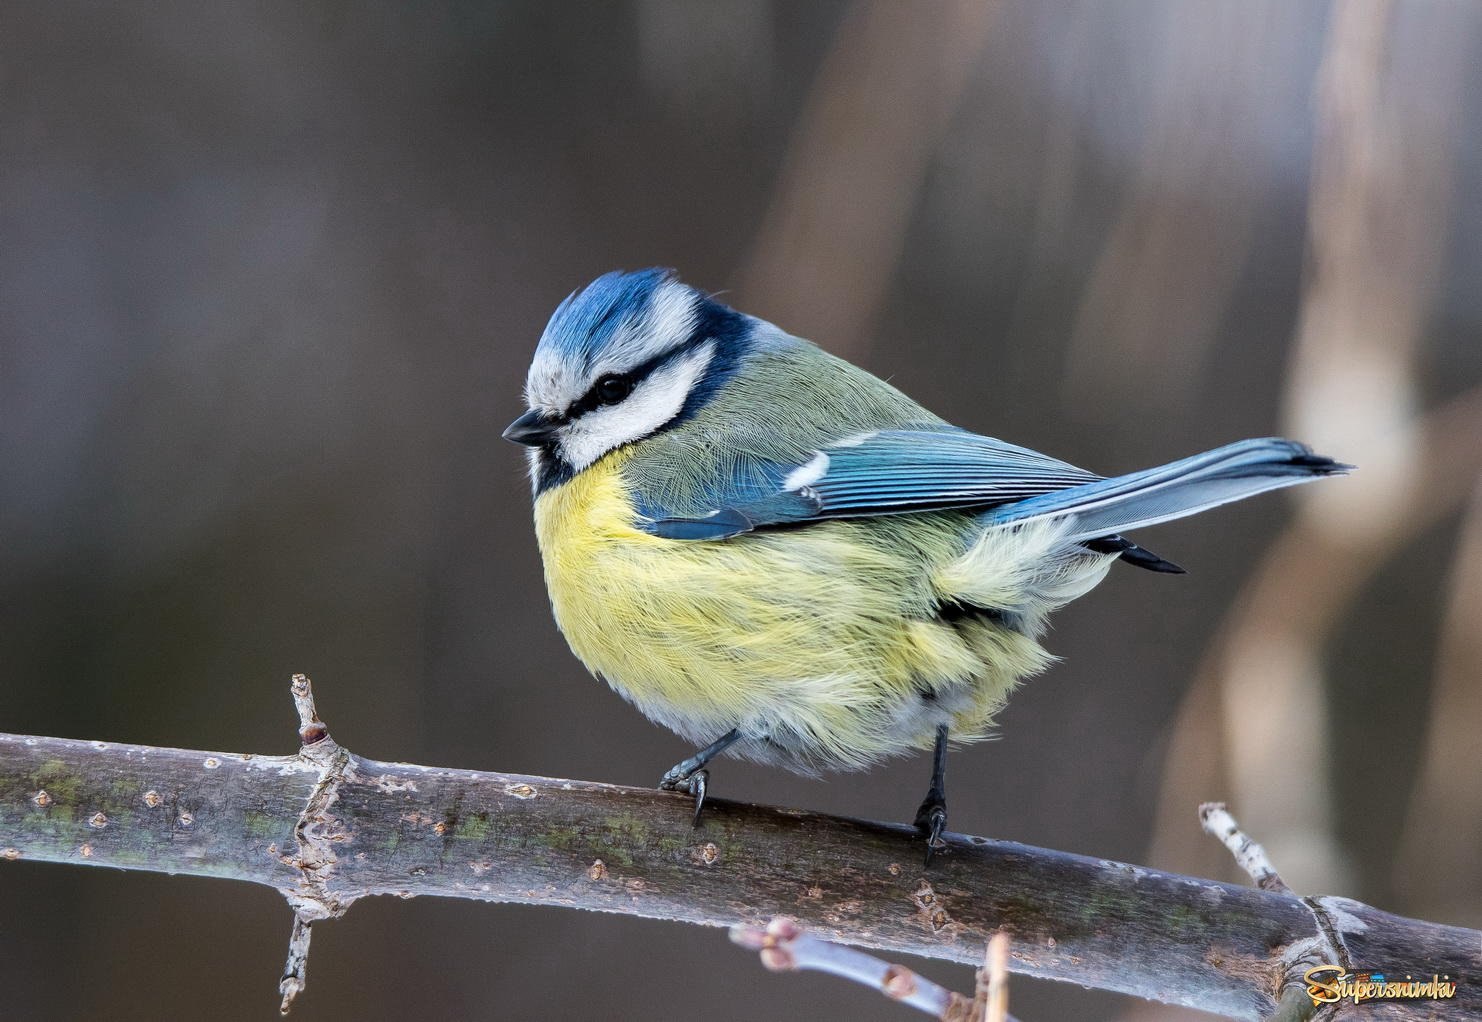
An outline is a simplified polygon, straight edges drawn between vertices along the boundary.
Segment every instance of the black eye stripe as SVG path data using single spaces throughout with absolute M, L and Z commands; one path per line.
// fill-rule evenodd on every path
M 641 380 L 633 373 L 625 374 L 608 374 L 600 377 L 584 395 L 567 409 L 565 418 L 572 419 L 598 408 L 618 403 L 629 395 Z M 604 392 L 604 384 L 617 384 L 617 389 Z
M 605 374 L 597 379 L 585 394 L 567 409 L 564 417 L 572 419 L 603 406 L 620 403 L 648 377 L 659 369 L 697 347 L 706 338 L 698 337 L 682 345 L 660 353 L 622 374 Z M 610 381 L 620 381 L 620 386 L 627 389 L 619 397 L 610 397 L 603 394 L 603 384 Z

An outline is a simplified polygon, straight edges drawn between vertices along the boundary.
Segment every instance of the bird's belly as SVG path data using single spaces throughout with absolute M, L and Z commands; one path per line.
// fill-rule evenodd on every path
M 936 617 L 940 595 L 933 586 L 933 558 L 950 559 L 962 546 L 959 536 L 916 536 L 914 542 L 881 542 L 878 523 L 832 522 L 707 542 L 668 540 L 638 530 L 621 478 L 621 451 L 537 498 L 537 531 L 555 617 L 576 655 L 651 718 L 699 744 L 738 726 L 748 737 L 740 753 L 798 769 L 858 767 L 887 755 L 929 745 L 937 723 L 950 723 L 963 738 L 983 730 L 1015 681 L 1043 665 L 1043 654 L 1032 640 L 984 621 L 968 627 Z

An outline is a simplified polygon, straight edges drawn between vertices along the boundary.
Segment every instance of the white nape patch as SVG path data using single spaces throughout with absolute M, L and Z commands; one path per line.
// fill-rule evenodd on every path
M 783 490 L 793 492 L 798 491 L 819 481 L 826 473 L 830 464 L 830 458 L 826 453 L 820 452 L 806 463 L 792 470 L 785 478 L 783 482 Z
M 558 434 L 562 455 L 574 471 L 581 471 L 610 450 L 653 433 L 679 413 L 694 386 L 703 376 L 714 355 L 714 342 L 707 341 L 647 375 L 627 398 L 617 404 L 598 408 L 581 415 L 566 426 Z
M 852 435 L 839 440 L 830 445 L 831 448 L 848 448 L 860 446 L 879 435 L 879 431 L 871 431 Z

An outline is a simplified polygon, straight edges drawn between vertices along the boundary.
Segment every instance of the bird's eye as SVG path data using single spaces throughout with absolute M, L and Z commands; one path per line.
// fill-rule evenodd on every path
M 614 404 L 623 400 L 632 392 L 634 384 L 631 378 L 626 375 L 608 374 L 598 378 L 593 387 L 594 392 L 602 404 Z

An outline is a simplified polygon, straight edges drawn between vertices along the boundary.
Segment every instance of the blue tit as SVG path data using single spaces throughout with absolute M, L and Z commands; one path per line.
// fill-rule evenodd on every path
M 646 715 L 702 749 L 667 772 L 660 786 L 694 796 L 697 822 L 710 760 L 723 752 L 805 773 L 859 769 L 910 750 L 934 750 L 931 786 L 916 819 L 930 850 L 939 847 L 946 820 L 944 769 L 948 740 L 983 739 L 1014 686 L 1051 662 L 1040 642 L 1049 613 L 1094 588 L 1118 559 L 1156 571 L 1181 570 L 1123 537 L 1125 532 L 1348 469 L 1288 439 L 1250 439 L 1133 474 L 1105 478 L 1042 454 L 951 425 L 878 378 L 763 320 L 734 311 L 662 270 L 606 274 L 560 303 L 539 341 L 524 389 L 528 408 L 503 434 L 528 448 L 536 533 L 556 621 L 580 661 Z

